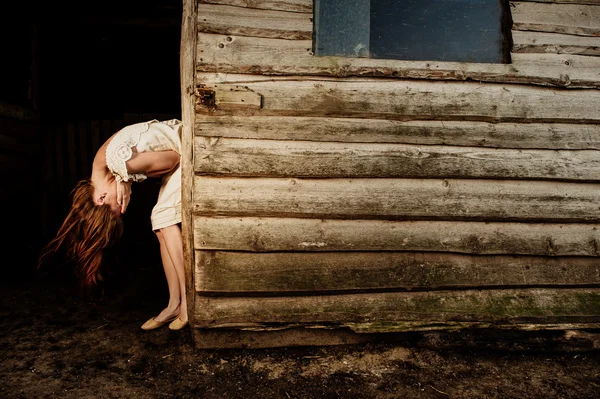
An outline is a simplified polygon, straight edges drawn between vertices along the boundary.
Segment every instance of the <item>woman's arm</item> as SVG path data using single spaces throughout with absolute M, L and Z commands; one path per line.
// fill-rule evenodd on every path
M 180 155 L 175 151 L 170 150 L 168 151 L 146 152 L 136 153 L 126 163 L 128 173 L 133 174 L 144 174 L 149 177 L 158 177 L 168 173 L 175 169 L 180 164 Z

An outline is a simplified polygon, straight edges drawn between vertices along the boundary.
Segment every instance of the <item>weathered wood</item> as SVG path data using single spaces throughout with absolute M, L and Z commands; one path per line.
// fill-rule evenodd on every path
M 273 294 L 292 293 L 296 294 L 337 293 L 346 291 L 399 290 L 427 290 L 479 288 L 554 286 L 600 285 L 600 263 L 597 258 L 570 257 L 552 258 L 547 257 L 481 256 L 423 252 L 302 252 L 264 253 L 196 251 L 196 291 L 204 293 Z
M 526 328 L 532 324 L 543 324 L 598 323 L 600 319 L 598 313 L 600 306 L 600 289 L 537 289 L 447 291 L 379 293 L 340 295 L 278 297 L 215 298 L 198 295 L 196 311 L 197 328 L 248 328 L 257 330 L 261 328 L 312 325 L 346 326 L 360 332 L 385 332 L 418 330 L 436 328 L 488 327 L 503 328 Z
M 197 0 L 183 0 L 183 9 L 180 46 L 180 70 L 182 125 L 182 151 L 181 155 L 182 181 L 182 221 L 181 225 L 184 257 L 185 284 L 188 314 L 190 321 L 190 325 L 194 325 L 195 308 L 194 281 L 194 259 L 195 253 L 193 249 L 193 188 L 193 130 L 195 119 L 194 105 L 195 99 L 194 95 L 195 79 L 194 67 L 196 59 L 197 19 Z
M 380 334 L 358 334 L 346 328 L 335 329 L 319 328 L 292 328 L 280 330 L 260 331 L 253 331 L 234 329 L 203 329 L 193 328 L 192 332 L 196 349 L 251 348 L 253 349 L 264 348 L 310 346 L 348 345 L 371 342 L 374 338 L 381 340 Z
M 596 56 L 600 55 L 600 37 L 591 37 L 548 33 L 521 31 L 512 31 L 512 38 L 513 42 L 512 53 L 546 53 L 569 54 Z
M 198 32 L 229 35 L 252 36 L 295 40 L 312 38 L 312 13 L 287 12 L 236 7 L 223 5 L 199 4 L 198 11 Z M 202 45 L 198 53 L 199 63 L 206 56 L 202 54 Z M 228 38 L 223 38 L 226 42 Z
M 566 4 L 545 4 L 533 2 L 511 2 L 511 12 L 513 23 L 512 30 L 523 30 L 571 34 L 589 36 L 600 36 L 600 7 L 596 5 Z
M 520 0 L 523 2 L 528 2 L 549 3 L 557 3 L 572 4 L 593 5 L 600 5 L 600 0 Z
M 234 6 L 270 10 L 302 12 L 308 13 L 312 12 L 313 0 L 199 0 L 200 4 L 204 3 L 213 4 L 230 5 Z M 581 0 L 584 1 L 596 1 L 594 0 Z
M 411 219 L 572 222 L 600 222 L 598 208 L 600 185 L 588 184 L 529 181 L 427 179 L 306 179 L 242 178 L 218 178 L 196 176 L 194 183 L 194 214 L 209 216 L 250 216 L 365 219 Z
M 553 71 L 555 85 L 567 88 L 574 87 L 574 88 L 583 87 L 600 88 L 600 57 L 593 57 L 580 55 L 564 54 L 545 54 L 523 53 L 513 53 L 511 56 L 513 61 L 513 65 L 521 71 L 527 70 L 534 74 L 536 70 L 540 71 Z
M 600 225 L 590 224 L 506 223 L 430 221 L 343 220 L 284 218 L 217 218 L 195 216 L 194 247 L 199 250 L 221 250 L 258 252 L 301 251 L 317 252 L 330 251 L 424 251 L 495 255 L 581 256 L 600 256 Z
M 195 172 L 206 175 L 289 177 L 382 177 L 475 178 L 490 178 L 532 180 L 595 181 L 600 180 L 600 150 L 526 150 L 420 145 L 294 141 L 233 139 L 209 137 L 197 137 L 194 142 Z
M 211 116 L 197 120 L 194 131 L 197 136 L 225 137 L 251 139 L 304 140 L 315 141 L 416 144 L 490 147 L 495 148 L 586 149 L 600 149 L 600 124 L 521 123 L 499 123 L 448 121 L 400 121 L 354 118 L 286 117 L 266 117 Z
M 404 120 L 426 119 L 431 120 L 468 120 L 494 122 L 545 122 L 600 123 L 600 90 L 561 90 L 520 85 L 506 85 L 479 83 L 375 79 L 345 78 L 346 79 L 292 77 L 288 78 L 262 77 L 256 75 L 212 74 L 197 74 L 197 80 L 209 89 L 214 90 L 216 98 L 241 86 L 262 96 L 262 108 L 258 110 L 236 110 L 239 115 L 319 116 L 369 118 Z M 231 114 L 236 108 L 219 107 L 197 104 L 196 112 L 219 116 Z
M 441 80 L 467 80 L 545 85 L 551 85 L 563 87 L 600 87 L 600 60 L 594 58 L 556 55 L 513 54 L 511 64 L 497 64 L 394 60 L 340 57 L 320 57 L 311 55 L 312 45 L 311 40 L 299 40 L 295 41 L 267 38 L 200 34 L 198 40 L 198 59 L 197 69 L 203 72 L 248 73 L 263 75 L 317 75 L 342 77 L 357 76 L 373 76 Z
M 260 109 L 262 104 L 262 99 L 260 95 L 242 86 L 232 86 L 229 91 L 222 92 L 215 101 L 215 105 L 218 107 L 225 107 L 231 109 L 235 108 L 246 109 Z

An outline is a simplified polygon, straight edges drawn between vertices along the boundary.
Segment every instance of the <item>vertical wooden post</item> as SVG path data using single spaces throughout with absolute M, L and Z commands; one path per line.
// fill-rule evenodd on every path
M 194 98 L 194 86 L 196 60 L 195 59 L 197 35 L 197 0 L 183 0 L 183 8 L 181 34 L 180 65 L 181 99 L 183 129 L 182 134 L 182 226 L 184 257 L 186 277 L 186 288 L 190 326 L 194 326 L 195 300 L 194 267 L 193 232 L 193 221 L 192 217 L 193 203 L 193 179 L 194 175 L 193 164 L 193 132 L 195 117 Z

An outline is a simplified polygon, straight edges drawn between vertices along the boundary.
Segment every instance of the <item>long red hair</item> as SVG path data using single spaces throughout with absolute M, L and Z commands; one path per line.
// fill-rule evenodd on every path
M 41 266 L 49 256 L 62 250 L 69 260 L 73 261 L 76 267 L 76 273 L 84 288 L 91 288 L 97 285 L 102 279 L 100 269 L 104 250 L 115 243 L 123 235 L 123 223 L 121 217 L 115 216 L 108 205 L 96 205 L 93 200 L 94 188 L 89 178 L 79 181 L 71 193 L 72 197 L 72 204 L 68 214 L 54 238 L 42 249 L 38 265 Z

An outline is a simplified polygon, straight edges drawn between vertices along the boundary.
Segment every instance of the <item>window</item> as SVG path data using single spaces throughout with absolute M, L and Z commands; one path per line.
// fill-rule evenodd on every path
M 509 51 L 510 25 L 507 20 L 509 12 L 506 0 L 315 0 L 314 9 L 314 30 L 313 51 L 316 56 L 332 56 L 363 57 L 385 59 L 503 63 L 509 62 Z

